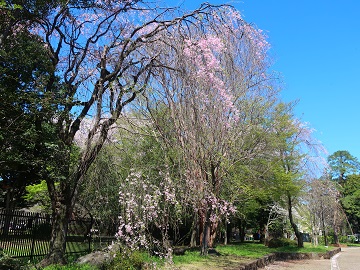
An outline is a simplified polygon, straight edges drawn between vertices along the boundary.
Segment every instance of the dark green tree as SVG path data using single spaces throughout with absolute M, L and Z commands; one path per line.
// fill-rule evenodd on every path
M 354 232 L 360 232 L 360 191 L 359 187 L 360 183 L 360 174 L 352 174 L 348 175 L 342 189 L 342 198 L 340 199 L 343 207 Z
M 54 87 L 49 91 L 44 84 L 49 80 L 50 74 L 54 72 L 50 60 L 49 53 L 39 38 L 24 29 L 18 33 L 9 33 L 0 45 L 0 97 L 1 101 L 0 108 L 0 171 L 1 187 L 5 197 L 4 206 L 7 210 L 14 208 L 24 192 L 25 186 L 40 180 L 46 168 L 46 161 L 54 154 L 54 144 L 56 140 L 56 132 L 51 122 L 59 111 L 59 96 L 60 86 L 54 77 Z
M 348 151 L 344 150 L 339 150 L 334 153 L 328 157 L 328 161 L 330 168 L 330 174 L 333 180 L 338 181 L 339 184 L 343 185 L 347 178 L 347 176 L 352 174 L 359 173 L 360 167 L 360 163 L 357 158 L 351 155 Z

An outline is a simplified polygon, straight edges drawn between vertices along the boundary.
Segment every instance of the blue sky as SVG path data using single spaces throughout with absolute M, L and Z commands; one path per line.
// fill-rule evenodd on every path
M 347 150 L 354 156 L 360 159 L 360 127 L 359 123 L 360 109 L 360 84 L 358 80 L 360 76 L 360 0 L 303 0 L 299 1 L 291 0 L 241 0 L 243 1 L 229 2 L 241 12 L 245 20 L 252 23 L 266 32 L 272 47 L 270 52 L 274 60 L 273 69 L 281 73 L 284 85 L 281 95 L 284 101 L 299 100 L 295 110 L 296 116 L 316 130 L 314 136 L 323 143 L 330 155 L 338 150 Z M 178 1 L 172 0 L 171 2 L 183 5 L 187 9 L 197 8 L 203 1 L 193 0 Z M 228 1 L 210 0 L 208 2 L 214 4 L 220 4 L 229 3 Z

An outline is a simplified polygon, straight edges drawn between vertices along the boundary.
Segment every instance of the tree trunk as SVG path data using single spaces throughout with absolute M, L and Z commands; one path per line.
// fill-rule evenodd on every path
M 2 234 L 6 237 L 9 233 L 11 222 L 12 217 L 14 209 L 13 196 L 13 192 L 12 188 L 8 187 L 6 191 L 5 208 L 5 215 L 6 213 L 3 229 Z
M 338 246 L 340 245 L 339 241 L 338 232 L 337 217 L 337 208 L 335 207 L 333 222 L 334 238 L 334 244 Z
M 197 233 L 198 223 L 198 215 L 199 214 L 195 213 L 193 222 L 191 231 L 192 230 L 190 242 L 190 247 L 196 247 L 197 243 L 196 237 Z
M 193 228 L 192 231 L 190 243 L 190 247 L 196 247 L 197 242 L 196 239 L 196 228 Z
M 244 220 L 244 223 L 240 218 L 239 220 L 238 226 L 239 232 L 239 238 L 241 243 L 243 243 L 245 240 L 245 228 L 246 224 Z
M 66 246 L 66 238 L 68 226 L 73 211 L 74 201 L 72 200 L 73 196 L 71 196 L 70 187 L 70 181 L 71 183 L 70 177 L 62 182 L 60 182 L 57 186 L 54 179 L 47 179 L 47 183 L 49 195 L 51 199 L 52 213 L 52 228 L 49 248 L 49 252 L 45 258 L 41 261 L 40 266 L 42 267 L 53 264 L 66 264 L 65 254 Z
M 210 223 L 210 219 L 209 222 L 209 240 L 208 244 L 209 248 L 213 248 L 215 244 L 219 222 L 218 220 L 215 221 Z
M 225 227 L 224 234 L 224 245 L 226 245 L 230 243 L 231 243 L 231 232 L 232 230 L 231 225 L 225 218 L 224 223 Z
M 318 241 L 319 232 L 319 228 L 317 224 L 319 224 L 315 221 L 317 220 L 315 214 L 313 214 L 312 217 L 312 234 L 311 241 L 314 246 L 318 246 L 319 242 Z
M 304 247 L 303 240 L 303 236 L 301 232 L 299 231 L 298 227 L 295 222 L 293 218 L 292 211 L 292 205 L 291 196 L 292 195 L 288 194 L 288 210 L 289 220 L 292 227 L 297 238 L 297 241 L 298 247 L 302 248 Z
M 65 254 L 66 244 L 66 238 L 69 220 L 70 220 L 70 205 L 64 203 L 58 199 L 55 203 L 55 209 L 53 209 L 52 218 L 52 229 L 49 250 L 48 254 L 41 263 L 40 266 L 45 266 L 53 264 L 66 264 Z
M 208 255 L 209 244 L 210 234 L 210 211 L 208 210 L 206 210 L 205 216 L 202 218 L 199 219 L 203 220 L 203 231 L 201 235 L 201 250 L 200 255 Z
M 321 217 L 322 233 L 324 240 L 325 247 L 326 246 L 328 246 L 328 243 L 326 229 L 325 225 L 324 212 L 322 202 L 321 200 Z
M 204 256 L 208 255 L 208 251 L 209 247 L 208 245 L 209 239 L 209 225 L 206 223 L 205 223 L 203 235 L 202 239 L 201 250 L 200 255 Z
M 232 241 L 232 228 L 231 223 L 226 223 L 226 230 L 227 234 L 226 232 L 227 239 L 227 243 L 230 244 Z
M 3 237 L 4 236 L 8 236 L 10 228 L 12 216 L 13 216 L 13 211 L 9 210 L 11 209 L 6 209 L 5 214 L 5 219 L 4 224 L 2 230 Z
M 269 236 L 269 228 L 268 230 L 269 224 L 266 224 L 264 229 L 265 233 L 264 240 L 264 245 L 267 246 L 269 245 L 269 239 L 270 241 Z

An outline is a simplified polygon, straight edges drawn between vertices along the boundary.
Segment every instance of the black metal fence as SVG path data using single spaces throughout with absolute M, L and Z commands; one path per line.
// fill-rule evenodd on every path
M 51 232 L 51 226 L 52 220 L 50 215 L 38 213 L 14 211 L 8 212 L 4 210 L 0 210 L 0 249 L 11 257 L 28 257 L 32 258 L 36 256 L 43 256 L 47 254 L 49 250 L 49 244 Z M 69 222 L 68 231 L 66 238 L 66 254 L 77 253 L 85 253 L 109 245 L 114 239 L 114 237 L 93 233 L 99 230 L 93 228 L 94 221 L 90 219 L 83 219 L 77 218 Z

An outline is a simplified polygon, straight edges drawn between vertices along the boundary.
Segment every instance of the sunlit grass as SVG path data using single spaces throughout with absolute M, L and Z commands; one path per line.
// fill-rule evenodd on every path
M 217 246 L 216 249 L 221 255 L 233 255 L 242 257 L 253 258 L 259 258 L 264 256 L 270 253 L 275 252 L 262 244 L 258 243 L 240 243 L 242 244 L 225 245 L 227 246 L 221 245 Z
M 348 243 L 347 246 L 350 247 L 360 247 L 360 243 Z
M 209 256 L 202 256 L 200 255 L 200 251 L 194 251 L 187 250 L 185 253 L 185 255 L 175 256 L 173 258 L 173 262 L 176 264 L 188 264 L 194 262 L 198 262 L 205 261 L 207 260 Z
M 272 253 L 278 252 L 301 253 L 323 253 L 334 249 L 334 247 L 314 246 L 310 243 L 304 243 L 304 248 L 299 248 L 295 246 L 290 246 L 275 248 L 269 248 L 260 243 L 235 243 L 237 244 L 225 245 L 227 246 L 221 245 L 216 246 L 216 251 L 219 252 L 222 257 L 231 256 L 235 256 L 246 259 L 257 259 Z M 205 262 L 213 257 L 212 255 L 206 256 L 201 256 L 199 251 L 189 250 L 185 252 L 185 255 L 178 256 L 174 256 L 173 261 L 176 265 L 186 264 L 190 264 L 194 262 Z
M 327 247 L 319 245 L 317 246 L 315 246 L 310 243 L 306 243 L 308 242 L 304 243 L 304 248 L 299 248 L 296 246 L 291 246 L 276 248 L 276 252 L 281 252 L 300 253 L 323 253 L 334 249 L 334 247 L 332 246 Z

